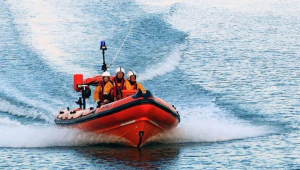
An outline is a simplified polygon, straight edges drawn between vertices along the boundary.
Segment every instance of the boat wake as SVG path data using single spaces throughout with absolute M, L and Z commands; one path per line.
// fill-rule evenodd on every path
M 53 122 L 54 116 L 55 115 L 48 115 L 44 112 L 37 109 L 31 108 L 19 108 L 16 106 L 6 101 L 2 100 L 0 100 L 0 111 L 5 112 L 3 113 L 8 113 L 12 115 L 18 116 L 22 116 L 28 118 L 39 119 L 44 120 L 47 122 Z
M 105 143 L 125 143 L 122 139 L 111 136 L 100 134 L 89 133 L 67 128 L 62 128 L 51 125 L 44 126 L 38 125 L 23 125 L 18 122 L 10 120 L 6 118 L 0 118 L 0 132 L 1 134 L 0 147 L 45 147 L 68 146 L 84 146 Z
M 0 126 L 3 126 L 1 127 L 6 126 L 20 126 L 21 124 L 21 123 L 14 121 L 9 120 L 11 119 L 5 118 L 0 118 Z
M 182 53 L 181 50 L 185 48 L 184 47 L 183 45 L 179 47 L 181 48 L 174 48 L 174 49 L 164 60 L 164 61 L 159 63 L 152 66 L 147 67 L 147 68 L 143 74 L 142 72 L 139 76 L 139 81 L 142 81 L 151 80 L 156 77 L 164 75 L 173 71 L 174 71 L 179 64 L 179 61 L 180 63 Z
M 23 42 L 37 54 L 39 58 L 50 66 L 53 70 L 70 74 L 77 72 L 83 73 L 86 75 L 93 75 L 97 74 L 96 70 L 90 68 L 82 67 L 82 64 L 86 61 L 81 59 L 83 54 L 79 54 L 75 51 L 85 51 L 77 48 L 83 48 L 81 44 L 75 44 L 82 42 L 90 42 L 86 40 L 96 39 L 91 35 L 85 34 L 86 29 L 79 24 L 85 21 L 71 13 L 75 13 L 79 10 L 66 2 L 66 4 L 56 5 L 51 2 L 41 1 L 37 2 L 33 1 L 9 1 L 10 7 L 10 11 L 12 12 L 17 29 L 21 32 Z M 62 5 L 69 8 L 60 9 Z M 78 64 L 74 62 L 79 60 L 81 64 Z M 70 11 L 66 10 L 71 7 Z M 71 46 L 65 44 L 72 44 Z M 84 46 L 86 50 L 88 47 Z
M 158 135 L 151 139 L 150 142 L 167 143 L 187 143 L 210 142 L 225 141 L 238 139 L 242 139 L 252 137 L 262 136 L 273 132 L 269 127 L 263 126 L 257 126 L 249 123 L 243 120 L 238 119 L 227 114 L 222 110 L 217 107 L 212 103 L 210 106 L 185 109 L 181 114 L 181 122 L 178 127 L 167 132 Z
M 257 126 L 231 116 L 217 107 L 213 103 L 209 106 L 192 108 L 186 109 L 182 108 L 181 117 L 181 122 L 178 127 L 167 132 L 157 135 L 147 143 L 154 142 L 166 144 L 171 143 L 191 143 L 212 142 L 234 140 L 260 136 L 272 133 L 270 128 L 263 126 Z M 84 132 L 79 130 L 58 127 L 50 124 L 46 125 L 33 124 L 29 125 L 23 125 L 17 121 L 13 121 L 7 118 L 0 118 L 0 130 L 1 136 L 0 147 L 43 147 L 66 146 L 84 146 L 98 144 L 110 143 L 121 144 L 126 143 L 123 139 L 112 136 Z

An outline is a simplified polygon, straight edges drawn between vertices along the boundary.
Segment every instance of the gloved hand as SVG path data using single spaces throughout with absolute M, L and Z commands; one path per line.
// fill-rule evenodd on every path
M 101 101 L 98 101 L 97 104 L 97 108 L 100 108 L 101 106 Z

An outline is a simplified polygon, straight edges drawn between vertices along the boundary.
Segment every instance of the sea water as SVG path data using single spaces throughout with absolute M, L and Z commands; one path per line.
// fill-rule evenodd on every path
M 300 78 L 300 2 L 295 0 L 286 1 L 280 0 L 157 0 L 116 1 L 41 0 L 2 0 L 0 4 L 0 86 L 0 169 L 7 169 L 130 169 L 300 169 L 300 139 L 299 134 L 300 90 L 299 86 Z M 99 41 L 105 40 L 108 48 L 106 61 L 110 64 L 131 27 L 133 27 L 113 66 L 107 70 L 113 74 L 116 67 L 121 66 L 127 71 L 133 68 L 138 74 L 137 80 L 155 95 L 176 106 L 181 116 L 181 121 L 177 128 L 155 137 L 140 150 L 121 145 L 119 139 L 55 126 L 54 119 L 57 110 L 68 107 L 76 107 L 75 101 L 81 95 L 73 91 L 72 82 L 73 74 L 82 73 L 85 78 L 101 74 L 102 57 L 99 48 Z M 89 106 L 95 105 L 91 98 L 87 100 Z

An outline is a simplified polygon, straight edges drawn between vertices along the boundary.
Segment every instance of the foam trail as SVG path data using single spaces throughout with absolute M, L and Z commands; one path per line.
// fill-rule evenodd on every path
M 111 136 L 97 134 L 84 132 L 77 130 L 69 129 L 67 128 L 49 127 L 32 126 L 34 125 L 27 126 L 21 125 L 19 126 L 0 126 L 0 135 L 1 133 L 0 147 L 42 147 L 65 146 L 82 146 L 95 144 L 106 143 L 124 143 L 125 141 L 121 139 Z
M 45 112 L 42 112 L 35 109 L 23 108 L 18 108 L 17 106 L 13 105 L 10 103 L 6 101 L 2 100 L 0 100 L 0 111 L 8 113 L 14 115 L 19 116 L 23 116 L 27 118 L 32 117 L 34 119 L 40 119 L 44 120 L 48 122 L 53 122 L 54 118 L 54 116 L 45 114 Z
M 78 73 L 83 73 L 88 76 L 93 75 L 98 73 L 93 69 L 87 68 L 83 68 L 78 64 L 74 63 L 73 61 L 80 60 L 84 57 L 77 53 L 83 45 L 78 45 L 86 39 L 91 40 L 90 36 L 84 33 L 85 29 L 77 23 L 82 22 L 83 19 L 74 17 L 70 12 L 76 13 L 76 9 L 68 9 L 73 7 L 67 4 L 61 4 L 59 2 L 39 1 L 24 0 L 16 1 L 13 0 L 6 2 L 10 4 L 10 9 L 14 17 L 14 21 L 21 33 L 23 42 L 39 54 L 39 57 L 49 65 L 54 70 L 71 74 Z M 60 9 L 62 5 L 65 9 Z
M 21 124 L 21 123 L 13 121 L 7 118 L 0 118 L 0 126 L 20 126 Z
M 272 132 L 268 127 L 258 126 L 253 125 L 241 120 L 239 120 L 233 117 L 228 117 L 230 116 L 223 113 L 225 112 L 212 105 L 205 107 L 201 107 L 197 108 L 187 109 L 181 114 L 182 120 L 178 127 L 170 131 L 157 136 L 151 139 L 152 142 L 167 143 L 187 143 L 194 142 L 192 143 L 203 142 L 211 142 L 232 140 L 237 139 L 241 139 L 251 137 L 255 137 L 265 135 Z
M 138 79 L 141 81 L 150 80 L 158 76 L 161 76 L 166 74 L 175 70 L 177 66 L 178 66 L 181 59 L 181 54 L 180 49 L 176 48 L 175 48 L 173 52 L 161 63 L 157 64 L 153 66 L 148 67 L 145 71 L 145 72 L 140 74 Z
M 61 105 L 62 103 L 58 101 L 52 99 L 52 97 L 45 93 L 41 92 L 39 92 L 39 94 L 35 99 L 29 98 L 31 97 L 26 97 L 26 93 L 25 95 L 24 92 L 19 90 L 15 88 L 8 82 L 0 79 L 0 83 L 4 86 L 6 87 L 10 87 L 11 88 L 1 89 L 0 88 L 0 92 L 1 92 L 6 95 L 14 98 L 16 100 L 14 101 L 19 101 L 27 104 L 36 108 L 40 108 L 49 111 L 47 112 L 56 113 L 57 111 L 57 109 L 53 108 L 53 104 L 57 104 Z M 6 106 L 7 102 L 1 105 L 7 109 L 9 105 Z M 3 100 L 1 101 L 0 99 L 0 102 L 3 102 Z

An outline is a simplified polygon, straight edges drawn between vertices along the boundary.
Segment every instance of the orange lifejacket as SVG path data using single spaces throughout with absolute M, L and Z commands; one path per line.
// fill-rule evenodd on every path
M 122 96 L 122 92 L 120 91 L 125 89 L 125 82 L 124 78 L 122 78 L 120 83 L 118 83 L 117 78 L 118 77 L 114 77 L 113 82 L 114 80 L 115 85 L 114 83 L 114 96 L 118 97 L 118 99 L 122 99 L 123 98 Z
M 99 99 L 102 103 L 104 100 L 103 90 L 106 84 L 106 82 L 105 84 L 103 80 L 99 82 L 99 87 L 100 85 L 101 89 L 99 96 Z M 112 101 L 112 97 L 114 96 L 114 89 L 113 87 L 110 91 L 109 100 Z M 113 82 L 110 80 L 109 80 L 112 84 L 113 86 Z
M 137 83 L 136 80 L 133 84 L 133 90 L 137 90 L 138 89 L 137 86 L 138 88 Z M 130 80 L 129 83 L 131 84 Z

